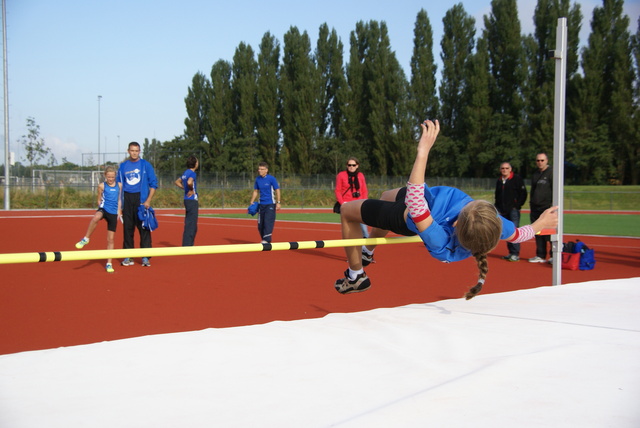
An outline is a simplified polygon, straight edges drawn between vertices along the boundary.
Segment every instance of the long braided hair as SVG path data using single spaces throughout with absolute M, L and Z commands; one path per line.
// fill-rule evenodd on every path
M 464 296 L 468 301 L 480 292 L 485 281 L 488 270 L 487 254 L 498 245 L 502 229 L 502 223 L 493 204 L 482 200 L 477 200 L 466 205 L 460 212 L 456 226 L 456 234 L 461 245 L 470 251 L 476 260 L 478 266 L 479 274 L 477 284 L 470 289 Z

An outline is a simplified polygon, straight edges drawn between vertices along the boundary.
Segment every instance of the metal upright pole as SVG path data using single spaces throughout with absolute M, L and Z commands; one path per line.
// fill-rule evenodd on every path
M 556 49 L 553 54 L 555 61 L 555 90 L 554 113 L 554 131 L 553 198 L 553 206 L 558 206 L 558 221 L 557 235 L 551 235 L 553 260 L 553 271 L 552 285 L 561 285 L 561 275 L 563 228 L 564 197 L 564 163 L 565 139 L 566 73 L 567 43 L 567 18 L 558 18 L 556 41 Z

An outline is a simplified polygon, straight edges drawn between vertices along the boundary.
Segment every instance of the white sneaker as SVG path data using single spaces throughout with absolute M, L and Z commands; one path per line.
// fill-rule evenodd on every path
M 544 259 L 537 256 L 533 258 L 530 258 L 528 261 L 531 263 L 545 263 L 546 261 Z

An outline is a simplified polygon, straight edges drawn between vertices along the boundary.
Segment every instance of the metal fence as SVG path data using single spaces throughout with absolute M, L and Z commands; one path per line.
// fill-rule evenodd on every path
M 47 173 L 36 173 L 31 177 L 11 177 L 11 209 L 40 209 L 93 208 L 96 202 L 95 189 L 102 178 L 97 171 L 89 171 L 82 173 L 75 171 L 47 171 Z M 245 207 L 249 202 L 255 178 L 254 174 L 198 174 L 198 190 L 202 207 Z M 282 198 L 286 207 L 331 207 L 334 201 L 335 176 L 331 174 L 303 175 L 277 175 L 282 191 Z M 620 190 L 610 191 L 574 191 L 565 189 L 564 204 L 565 210 L 640 211 L 640 192 Z M 495 178 L 428 178 L 429 186 L 449 186 L 459 188 L 475 198 L 494 201 Z M 158 190 L 153 202 L 156 207 L 182 207 L 182 192 L 174 184 L 175 176 L 158 176 Z M 366 176 L 370 197 L 377 198 L 383 191 L 405 185 L 407 177 Z M 4 196 L 4 176 L 0 180 L 0 201 Z

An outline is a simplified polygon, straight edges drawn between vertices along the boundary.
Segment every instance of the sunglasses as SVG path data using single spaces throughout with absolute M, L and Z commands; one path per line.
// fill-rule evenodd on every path
M 348 167 L 355 167 L 358 165 L 356 164 L 347 164 Z

